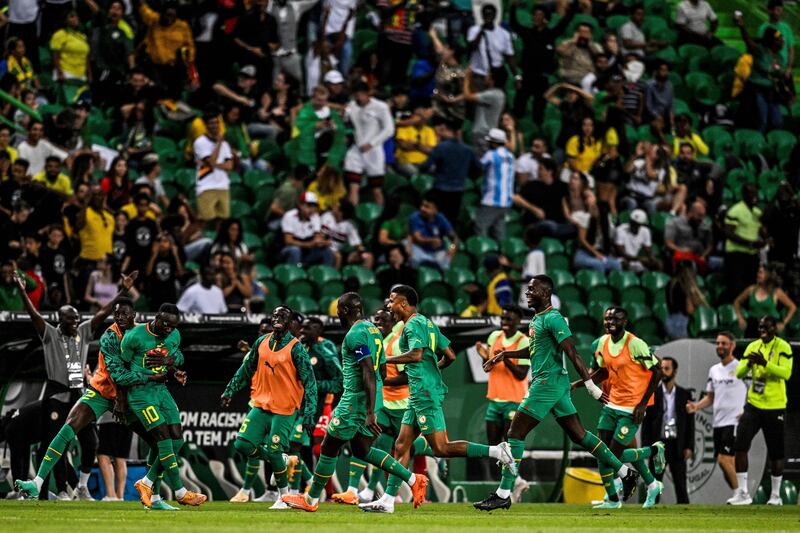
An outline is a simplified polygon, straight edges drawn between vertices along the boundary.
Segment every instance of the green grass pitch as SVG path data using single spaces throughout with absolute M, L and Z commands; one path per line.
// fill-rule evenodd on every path
M 308 533 L 326 531 L 348 531 L 354 533 L 388 527 L 392 531 L 507 531 L 576 530 L 593 529 L 609 531 L 619 529 L 660 531 L 671 530 L 723 531 L 727 530 L 776 531 L 800 530 L 800 506 L 773 507 L 761 506 L 739 507 L 711 506 L 662 506 L 646 511 L 635 505 L 627 505 L 619 511 L 594 511 L 586 506 L 557 504 L 517 504 L 509 511 L 480 513 L 467 504 L 431 504 L 414 511 L 409 505 L 399 505 L 393 515 L 367 514 L 350 507 L 324 503 L 316 514 L 297 511 L 268 511 L 269 504 L 236 504 L 217 502 L 177 512 L 148 512 L 135 502 L 113 503 L 0 501 L 0 532 L 67 532 L 74 533 L 99 532 L 139 532 L 165 533 L 224 532 L 301 531 Z

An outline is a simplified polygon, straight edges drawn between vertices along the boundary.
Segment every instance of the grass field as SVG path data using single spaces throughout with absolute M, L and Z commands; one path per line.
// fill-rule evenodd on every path
M 738 507 L 710 506 L 662 506 L 646 512 L 633 504 L 618 511 L 593 511 L 585 506 L 554 504 L 520 504 L 507 511 L 480 513 L 467 504 L 432 504 L 413 511 L 409 505 L 398 506 L 394 515 L 365 514 L 353 508 L 324 504 L 316 514 L 293 511 L 269 511 L 266 504 L 232 504 L 221 502 L 207 504 L 197 509 L 184 509 L 179 512 L 147 512 L 134 502 L 108 503 L 0 501 L 0 531 L 5 532 L 121 532 L 182 533 L 235 531 L 241 533 L 261 531 L 303 531 L 307 533 L 323 531 L 349 531 L 354 533 L 377 527 L 390 527 L 392 531 L 413 531 L 420 532 L 465 530 L 476 531 L 521 530 L 580 530 L 584 529 L 687 530 L 722 531 L 726 530 L 779 531 L 800 531 L 800 506 L 769 508 L 765 506 Z

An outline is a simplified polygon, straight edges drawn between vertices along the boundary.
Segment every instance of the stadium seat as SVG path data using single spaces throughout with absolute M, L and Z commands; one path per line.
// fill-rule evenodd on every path
M 465 243 L 466 250 L 481 262 L 484 256 L 489 254 L 496 253 L 499 251 L 498 243 L 493 239 L 489 237 L 483 237 L 475 235 L 468 238 Z
M 470 253 L 469 253 L 460 249 L 453 257 L 451 261 L 450 268 L 459 268 L 471 270 L 473 267 L 473 258 Z
M 422 287 L 427 284 L 436 281 L 442 281 L 443 277 L 441 272 L 437 269 L 432 267 L 420 266 L 417 270 L 418 277 L 417 278 L 417 286 Z
M 761 132 L 750 129 L 742 128 L 736 130 L 734 134 L 735 145 L 737 154 L 741 157 L 749 157 L 763 152 L 767 145 L 766 140 Z
M 570 267 L 570 257 L 565 253 L 555 253 L 547 256 L 545 263 L 547 271 L 549 272 L 553 269 L 558 270 L 568 270 Z
M 324 284 L 318 285 L 317 290 L 321 301 L 325 298 L 337 298 L 344 293 L 344 283 L 339 280 L 330 280 Z M 323 311 L 327 310 L 327 307 L 322 307 Z
M 528 247 L 522 239 L 518 238 L 511 237 L 507 237 L 501 245 L 501 250 L 503 254 L 509 257 L 514 257 L 518 255 L 528 253 Z
M 623 305 L 631 303 L 647 303 L 647 291 L 642 287 L 640 278 L 634 272 L 618 271 L 609 273 L 609 283 L 612 288 L 616 290 L 617 296 L 616 301 Z
M 440 298 L 425 298 L 420 304 L 418 308 L 420 313 L 427 316 L 442 315 L 449 315 L 456 314 L 452 304 L 447 300 Z
M 425 174 L 417 174 L 411 178 L 410 182 L 412 186 L 420 195 L 424 195 L 426 193 L 432 188 L 433 184 L 433 177 L 429 175 Z
M 617 33 L 620 28 L 629 21 L 629 17 L 625 15 L 612 15 L 606 19 L 606 25 L 609 30 L 615 33 Z
M 437 298 L 444 299 L 449 301 L 452 300 L 453 294 L 453 290 L 447 282 L 440 280 L 432 280 L 425 284 L 420 284 L 417 286 L 422 299 L 433 298 Z
M 362 288 L 368 285 L 375 285 L 376 281 L 375 276 L 373 271 L 362 266 L 358 265 L 347 265 L 342 270 L 342 276 L 344 280 L 349 277 L 353 277 L 357 278 Z
M 785 130 L 772 130 L 767 135 L 767 139 L 769 146 L 771 152 L 778 161 L 786 160 L 797 142 L 797 135 Z
M 539 248 L 548 256 L 552 254 L 560 253 L 564 253 L 565 251 L 564 245 L 558 240 L 552 238 L 546 237 L 542 238 L 539 244 Z
M 276 184 L 276 180 L 274 176 L 264 170 L 256 169 L 249 169 L 244 175 L 242 180 L 244 185 L 253 191 L 257 191 L 260 187 L 269 186 L 274 187 Z
M 612 289 L 608 286 L 606 276 L 600 272 L 589 269 L 583 269 L 578 272 L 575 277 L 577 285 L 582 288 L 586 295 L 586 299 L 589 303 L 596 301 L 610 302 L 614 301 L 614 295 Z
M 308 277 L 306 271 L 302 268 L 295 265 L 285 264 L 286 263 L 276 265 L 273 270 L 274 279 L 282 285 L 287 286 L 298 281 L 302 281 L 307 280 Z
M 587 306 L 588 315 L 592 317 L 592 318 L 599 323 L 602 323 L 604 315 L 606 310 L 614 305 L 611 301 L 608 301 L 596 299 L 590 297 Z
M 230 214 L 232 218 L 242 218 L 247 216 L 251 213 L 253 206 L 248 202 L 239 200 L 231 199 L 230 202 Z
M 318 302 L 309 296 L 299 295 L 295 294 L 287 297 L 286 304 L 288 306 L 293 310 L 306 314 L 311 313 L 318 313 L 320 309 Z
M 660 344 L 660 341 L 663 335 L 663 322 L 653 315 L 640 317 L 636 321 L 631 320 L 629 328 L 637 337 L 641 338 L 651 345 Z
M 653 302 L 653 296 L 657 293 L 663 293 L 666 286 L 669 282 L 670 276 L 662 272 L 647 272 L 642 275 L 641 284 L 649 292 L 652 304 Z
M 242 235 L 242 240 L 252 253 L 261 248 L 262 244 L 261 240 L 257 234 L 246 231 Z
M 356 219 L 368 227 L 375 223 L 380 217 L 384 207 L 376 203 L 364 202 L 356 206 L 355 211 Z
M 332 267 L 324 265 L 314 265 L 307 269 L 308 279 L 312 281 L 317 287 L 323 287 L 327 284 L 336 281 L 341 281 L 342 277 L 341 273 L 339 271 Z
M 273 273 L 271 269 L 263 263 L 256 263 L 255 267 L 258 280 L 267 280 L 273 278 Z
M 691 318 L 689 328 L 689 332 L 692 337 L 703 337 L 715 334 L 719 330 L 718 318 L 715 310 L 704 306 L 696 308 L 695 312 Z
M 231 201 L 239 201 L 247 203 L 251 202 L 250 201 L 250 192 L 247 188 L 240 186 L 232 186 L 229 192 Z
M 471 269 L 454 266 L 451 263 L 451 267 L 445 272 L 445 279 L 451 287 L 457 289 L 467 284 L 475 283 L 476 278 L 474 273 Z
M 738 322 L 738 318 L 736 314 L 734 306 L 731 304 L 725 304 L 717 308 L 718 324 L 721 329 L 731 330 L 737 333 L 741 333 Z
M 640 320 L 648 317 L 652 316 L 652 309 L 644 303 L 630 303 L 625 306 L 625 308 L 628 313 L 628 318 L 630 322 L 635 323 Z

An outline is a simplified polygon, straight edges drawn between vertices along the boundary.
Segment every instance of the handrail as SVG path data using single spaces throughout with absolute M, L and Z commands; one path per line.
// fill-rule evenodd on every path
M 21 101 L 10 94 L 6 91 L 0 90 L 0 100 L 9 103 L 16 108 L 22 111 L 31 117 L 40 122 L 42 119 L 40 112 L 28 106 Z

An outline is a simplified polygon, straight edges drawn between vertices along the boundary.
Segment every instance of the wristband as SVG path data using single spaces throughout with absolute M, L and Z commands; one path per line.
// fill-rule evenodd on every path
M 601 398 L 602 394 L 602 391 L 591 379 L 584 382 L 584 384 L 587 390 L 592 397 L 597 400 Z

